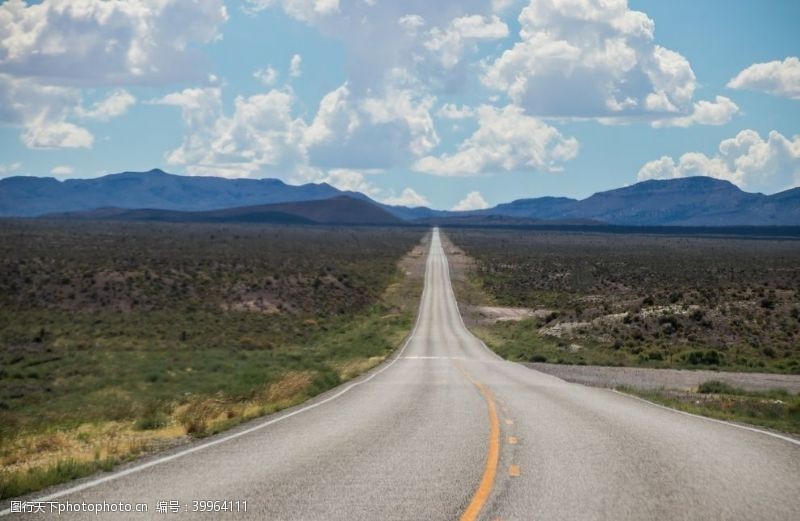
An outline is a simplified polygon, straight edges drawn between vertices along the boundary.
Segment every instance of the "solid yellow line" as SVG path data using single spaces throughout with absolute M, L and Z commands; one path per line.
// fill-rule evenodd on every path
M 500 426 L 494 399 L 490 391 L 484 386 L 473 379 L 460 364 L 457 364 L 467 378 L 471 382 L 480 390 L 487 404 L 490 424 L 490 434 L 486 462 L 483 474 L 479 484 L 469 504 L 460 517 L 460 521 L 473 521 L 477 519 L 483 507 L 489 498 L 495 481 L 499 461 L 500 445 Z

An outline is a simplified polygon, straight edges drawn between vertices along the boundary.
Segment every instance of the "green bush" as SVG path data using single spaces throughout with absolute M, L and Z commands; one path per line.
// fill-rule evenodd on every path
M 153 413 L 139 419 L 135 424 L 135 428 L 138 430 L 153 430 L 161 428 L 165 426 L 169 423 L 169 418 L 162 413 Z
M 723 356 L 716 350 L 709 350 L 705 351 L 699 350 L 695 350 L 684 354 L 683 359 L 688 363 L 692 365 L 721 365 Z
M 723 382 L 714 380 L 704 382 L 698 386 L 698 392 L 706 394 L 736 394 L 737 389 Z

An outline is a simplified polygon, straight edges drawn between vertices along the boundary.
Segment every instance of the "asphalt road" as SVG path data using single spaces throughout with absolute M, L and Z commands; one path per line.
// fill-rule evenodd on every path
M 95 478 L 44 493 L 40 497 L 63 502 L 146 502 L 151 513 L 59 515 L 57 519 L 152 519 L 369 520 L 452 520 L 456 519 L 515 520 L 796 520 L 800 519 L 800 445 L 788 439 L 680 413 L 609 391 L 572 384 L 496 357 L 464 328 L 450 285 L 446 258 L 435 231 L 426 267 L 425 288 L 415 331 L 397 357 L 365 376 L 297 408 L 254 422 L 221 436 Z M 247 512 L 222 512 L 200 515 L 191 511 L 193 500 L 247 500 Z M 154 512 L 157 501 L 179 501 L 181 512 L 161 515 Z M 46 516 L 11 515 L 20 519 Z

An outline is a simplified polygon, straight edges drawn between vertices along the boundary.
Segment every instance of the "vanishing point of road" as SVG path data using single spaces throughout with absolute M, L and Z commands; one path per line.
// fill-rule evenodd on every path
M 427 262 L 424 288 L 416 328 L 397 355 L 371 372 L 298 407 L 247 424 L 219 436 L 104 474 L 42 493 L 38 497 L 61 501 L 149 503 L 150 514 L 82 514 L 89 519 L 417 520 L 800 520 L 800 444 L 792 439 L 672 411 L 613 391 L 575 385 L 498 358 L 464 327 L 450 283 L 448 265 L 437 230 L 433 230 Z M 174 501 L 190 506 L 192 500 L 247 500 L 247 512 L 155 514 L 156 501 Z M 23 513 L 19 519 L 44 517 Z M 62 514 L 59 519 L 81 517 Z

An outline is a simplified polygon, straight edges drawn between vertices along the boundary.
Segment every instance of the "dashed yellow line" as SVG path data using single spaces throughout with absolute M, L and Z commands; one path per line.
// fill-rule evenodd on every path
M 473 521 L 477 519 L 483 507 L 489 498 L 496 478 L 500 451 L 500 426 L 495 401 L 490 391 L 484 386 L 473 379 L 459 363 L 459 368 L 468 380 L 479 389 L 487 404 L 490 424 L 490 431 L 488 448 L 485 467 L 480 483 L 466 509 L 460 517 L 460 521 Z
M 519 465 L 511 465 L 509 466 L 508 475 L 511 477 L 519 477 L 521 473 L 521 471 Z
M 514 445 L 518 443 L 518 439 L 516 437 L 512 436 L 508 436 L 507 439 L 507 443 L 510 445 Z
M 513 420 L 509 418 L 508 417 L 505 421 L 506 425 L 513 425 Z

